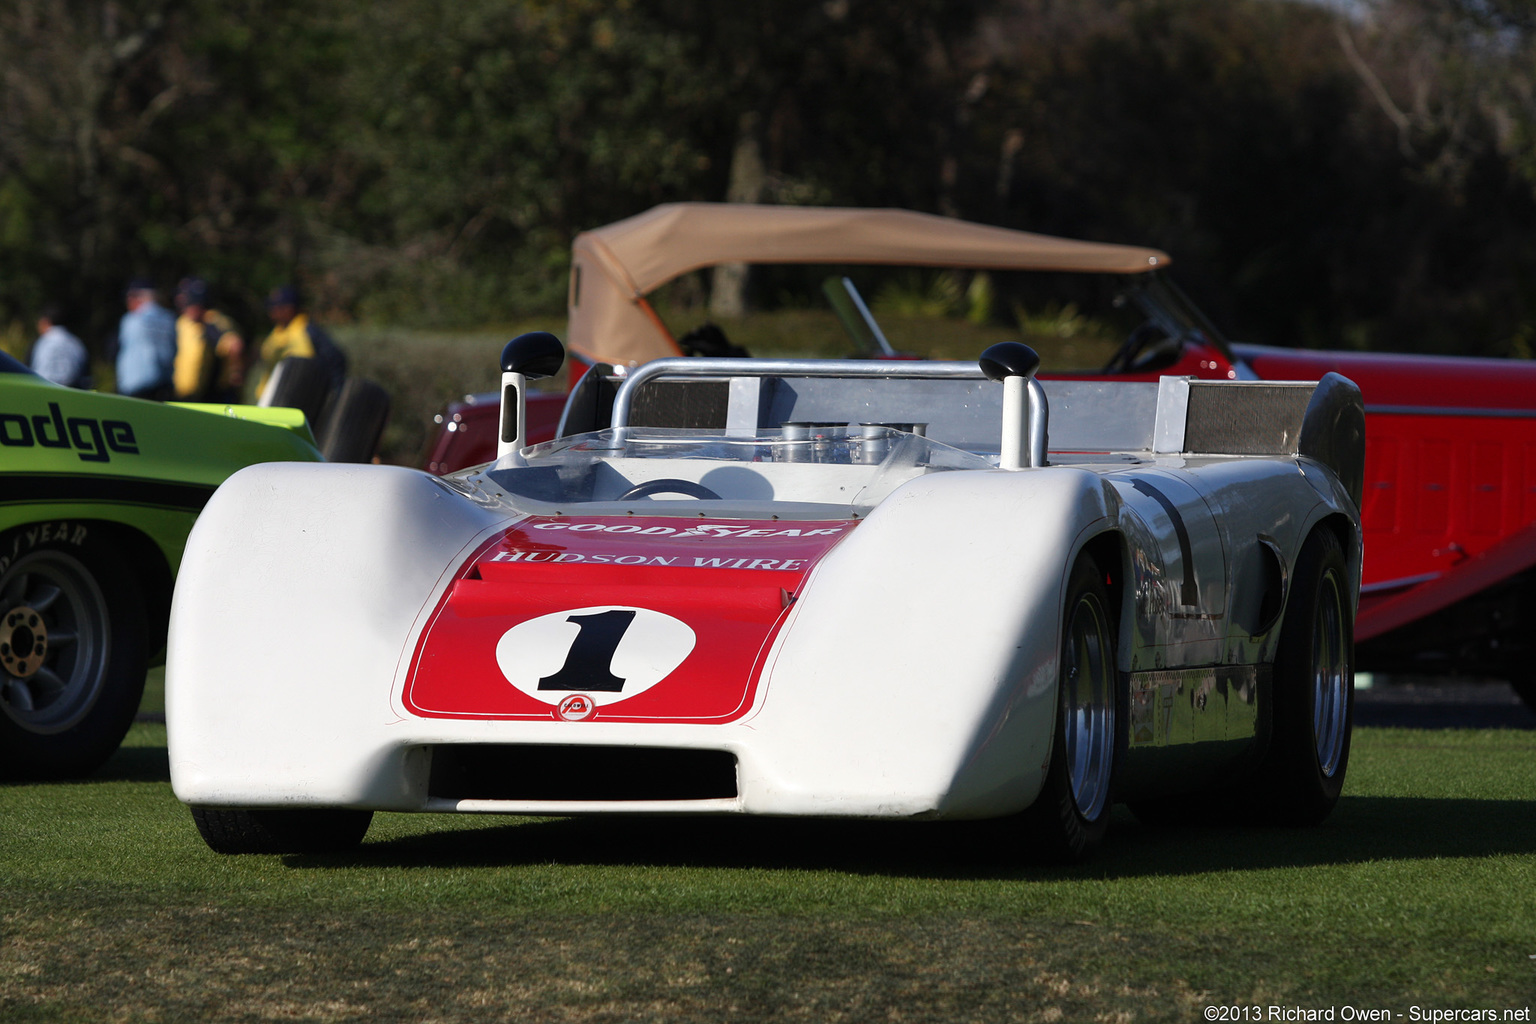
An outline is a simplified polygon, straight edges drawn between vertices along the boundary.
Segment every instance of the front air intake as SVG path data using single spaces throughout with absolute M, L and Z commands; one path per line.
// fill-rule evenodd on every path
M 728 752 L 711 750 L 586 746 L 457 744 L 433 746 L 429 793 L 432 799 L 561 802 L 666 801 L 734 799 L 737 795 L 736 758 Z

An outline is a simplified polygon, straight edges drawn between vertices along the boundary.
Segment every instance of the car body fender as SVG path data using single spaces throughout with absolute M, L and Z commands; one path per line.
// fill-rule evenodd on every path
M 743 771 L 773 772 L 764 791 L 779 812 L 826 811 L 829 800 L 865 810 L 882 798 L 907 802 L 889 813 L 965 817 L 1010 813 L 1030 804 L 1041 787 L 1053 733 L 1063 589 L 1076 553 L 1091 536 L 1114 525 L 1113 494 L 1096 474 L 1064 469 L 933 475 L 906 483 L 821 562 L 804 588 L 768 664 L 760 707 L 744 724 L 761 735 L 762 764 L 743 763 Z
M 417 621 L 482 534 L 507 523 L 504 515 L 494 515 L 422 472 L 385 466 L 274 464 L 251 467 L 233 475 L 209 502 L 190 536 L 172 607 L 166 701 L 173 787 L 188 802 L 269 801 L 274 785 L 287 785 L 301 802 L 376 802 L 399 788 L 376 764 L 376 737 L 397 716 L 387 699 L 388 686 L 420 625 Z M 219 761 L 220 785 L 210 785 L 203 764 Z M 276 662 L 290 668 L 274 678 L 269 667 Z
M 319 461 L 301 414 L 296 411 L 235 406 L 182 406 L 62 387 L 26 373 L 0 374 L 0 530 L 33 523 L 90 520 L 120 522 L 153 539 L 173 574 L 180 560 L 183 541 L 195 517 L 222 480 L 242 467 L 264 461 Z

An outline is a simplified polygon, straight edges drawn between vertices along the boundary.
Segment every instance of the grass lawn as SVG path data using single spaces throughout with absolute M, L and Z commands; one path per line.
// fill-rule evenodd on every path
M 1198 1021 L 1211 1003 L 1314 1008 L 1378 1007 L 1411 1020 L 1410 1008 L 1524 1008 L 1536 998 L 1536 732 L 1358 730 L 1346 798 L 1326 825 L 1315 830 L 1154 829 L 1120 818 L 1102 857 L 1071 871 L 1018 865 L 993 831 L 979 827 L 753 820 L 613 821 L 378 815 L 364 847 L 349 856 L 226 858 L 207 851 L 168 786 L 164 727 L 143 723 L 98 777 L 77 784 L 0 786 L 0 1018 L 4 1021 L 635 1021 Z

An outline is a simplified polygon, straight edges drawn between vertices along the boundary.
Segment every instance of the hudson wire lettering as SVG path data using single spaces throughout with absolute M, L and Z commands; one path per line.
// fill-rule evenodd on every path
M 646 536 L 748 538 L 835 536 L 845 531 L 845 526 L 803 529 L 796 528 L 774 529 L 748 528 L 718 524 L 704 524 L 682 529 L 666 526 L 642 526 L 638 524 L 544 522 L 531 524 L 533 529 L 546 530 L 566 530 L 572 532 L 597 532 Z
M 678 555 L 668 556 L 631 554 L 623 555 L 592 553 L 512 550 L 498 552 L 487 560 L 495 562 L 546 562 L 550 563 L 664 566 L 692 568 L 711 568 L 800 571 L 805 568 L 808 559 L 798 558 L 706 557 L 700 556 L 687 557 Z

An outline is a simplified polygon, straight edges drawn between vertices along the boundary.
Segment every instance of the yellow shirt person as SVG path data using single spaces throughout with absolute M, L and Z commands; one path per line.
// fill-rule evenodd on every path
M 262 343 L 260 357 L 265 369 L 257 391 L 264 389 L 272 368 L 281 360 L 288 357 L 314 358 L 316 353 L 309 334 L 308 314 L 297 313 L 285 324 L 275 327 Z
M 258 395 L 265 389 L 273 369 L 284 358 L 293 357 L 314 359 L 324 368 L 332 388 L 339 387 L 347 369 L 346 357 L 319 325 L 311 323 L 307 315 L 299 310 L 299 293 L 291 286 L 284 286 L 273 290 L 267 301 L 267 308 L 273 322 L 273 329 L 262 343 L 260 353 L 263 370 L 257 390 Z
M 233 322 L 220 312 L 208 308 L 207 285 L 199 279 L 191 278 L 181 281 L 175 301 L 180 314 L 176 322 L 177 347 L 173 370 L 173 382 L 176 399 L 186 401 L 238 401 L 244 380 L 244 342 Z

